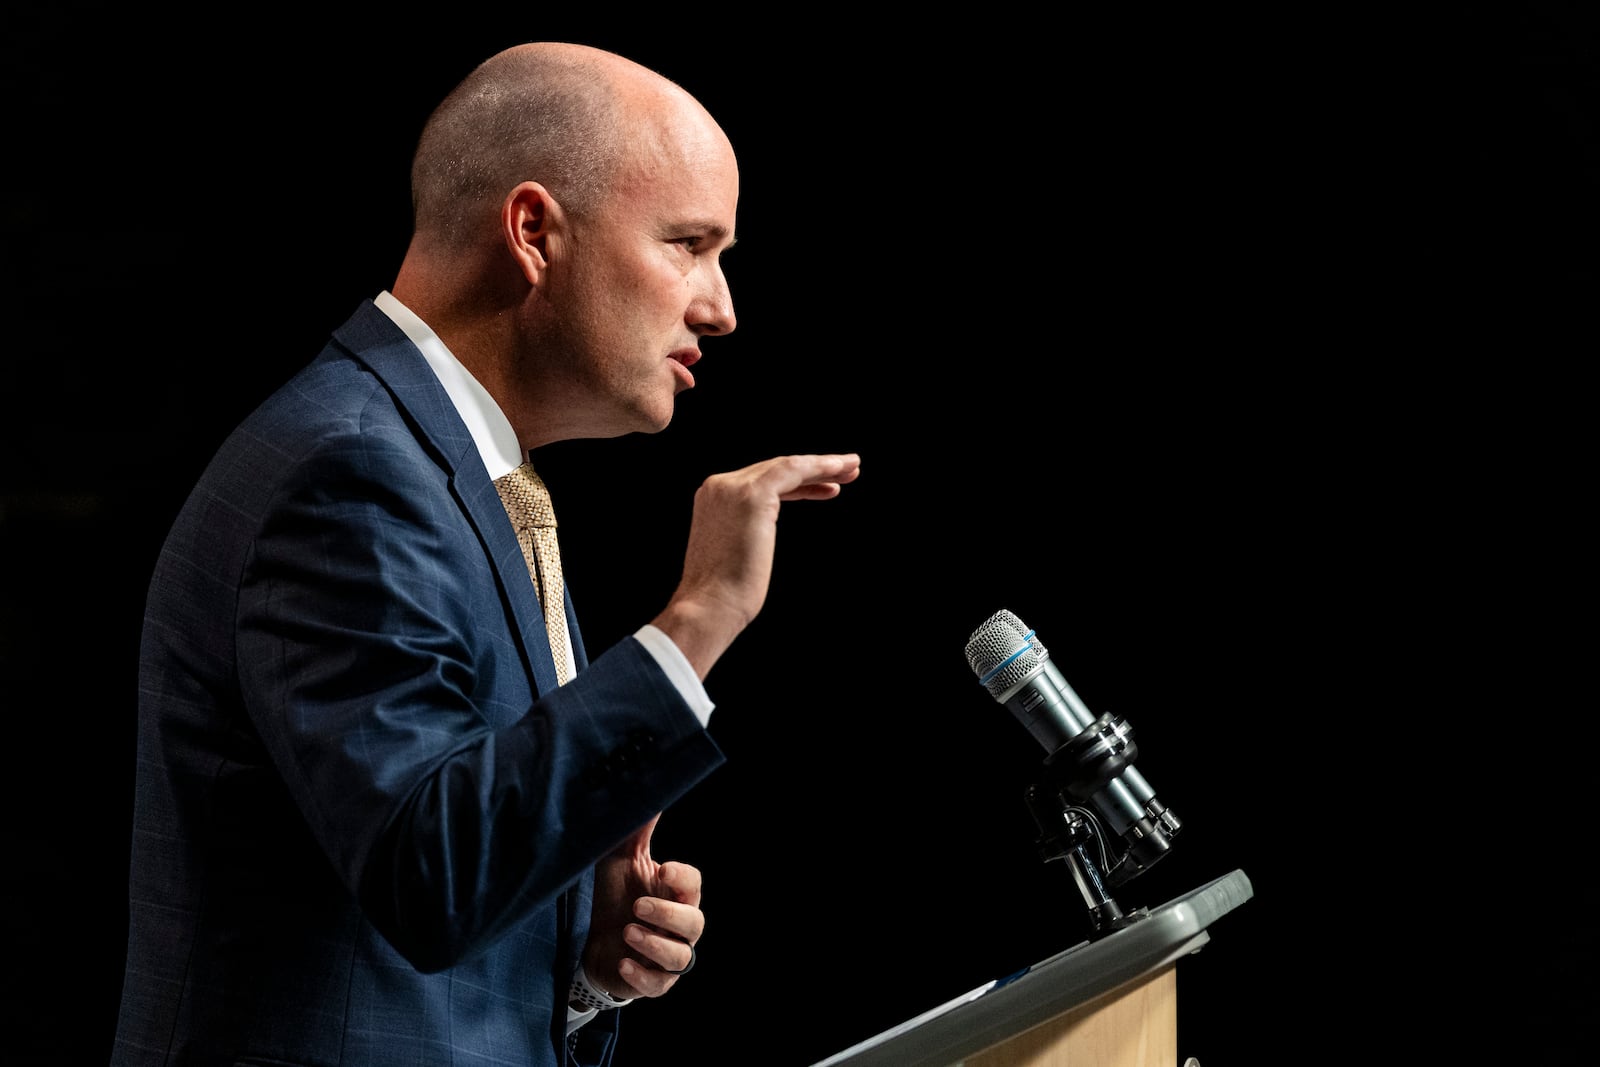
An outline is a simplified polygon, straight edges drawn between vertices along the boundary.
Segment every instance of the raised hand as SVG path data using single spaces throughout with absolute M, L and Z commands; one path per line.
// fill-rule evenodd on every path
M 860 457 L 855 454 L 786 455 L 706 478 L 696 493 L 683 574 L 670 602 L 653 623 L 673 638 L 703 681 L 716 660 L 761 610 L 769 588 L 780 505 L 790 501 L 831 499 L 860 475 Z

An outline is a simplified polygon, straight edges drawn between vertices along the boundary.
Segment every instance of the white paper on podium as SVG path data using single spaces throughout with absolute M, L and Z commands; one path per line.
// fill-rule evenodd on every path
M 813 1065 L 813 1067 L 829 1067 L 846 1062 L 860 1053 L 879 1046 L 943 1014 L 980 997 L 998 984 L 998 980 L 993 980 L 966 993 L 917 1016 Z

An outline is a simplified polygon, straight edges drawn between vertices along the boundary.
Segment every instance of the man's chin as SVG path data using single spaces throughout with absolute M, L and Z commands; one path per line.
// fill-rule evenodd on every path
M 664 408 L 639 412 L 632 428 L 626 432 L 632 433 L 651 434 L 658 433 L 666 429 L 672 422 L 675 412 L 674 402 L 669 401 Z
M 647 414 L 653 427 L 648 432 L 659 432 L 667 428 L 671 423 L 676 413 L 676 406 L 678 402 L 678 397 L 690 387 L 685 387 L 675 391 L 673 396 L 660 408 Z

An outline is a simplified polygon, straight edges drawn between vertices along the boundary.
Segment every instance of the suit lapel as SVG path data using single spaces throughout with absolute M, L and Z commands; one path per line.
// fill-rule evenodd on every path
M 469 431 L 424 357 L 390 318 L 368 300 L 335 334 L 335 339 L 381 379 L 427 449 L 436 455 L 449 474 L 452 493 L 472 524 L 495 572 L 502 596 L 512 614 L 523 659 L 533 677 L 536 693 L 552 692 L 558 685 L 548 637 L 516 535 Z M 567 605 L 568 625 L 579 667 L 587 664 L 568 596 Z

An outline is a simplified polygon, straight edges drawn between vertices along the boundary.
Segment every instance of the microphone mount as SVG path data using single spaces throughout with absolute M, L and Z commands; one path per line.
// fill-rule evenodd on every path
M 1139 753 L 1127 721 L 1107 713 L 1046 757 L 1044 774 L 1025 790 L 1025 803 L 1039 830 L 1036 846 L 1043 862 L 1064 862 L 1088 909 L 1093 935 L 1098 937 L 1124 927 L 1146 914 L 1145 908 L 1127 914 L 1108 891 L 1133 879 L 1166 855 L 1181 824 L 1174 813 L 1152 795 L 1146 802 L 1144 816 L 1131 822 L 1119 839 L 1121 848 L 1112 843 L 1090 800 L 1129 769 Z

